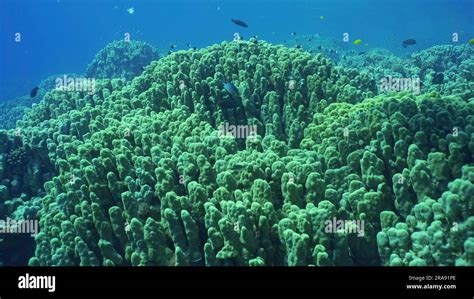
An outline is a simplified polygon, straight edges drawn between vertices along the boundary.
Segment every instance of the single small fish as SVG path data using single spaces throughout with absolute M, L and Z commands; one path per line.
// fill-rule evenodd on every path
M 244 21 L 237 19 L 231 19 L 232 22 L 237 25 L 243 27 L 248 27 L 248 26 Z
M 303 47 L 301 45 L 297 45 L 296 47 L 297 49 L 301 49 Z
M 292 32 L 291 35 L 294 36 L 296 35 L 296 32 Z
M 474 45 L 474 37 L 472 40 L 471 38 L 468 42 L 469 45 Z
M 318 49 L 321 50 L 322 50 L 322 46 L 318 46 Z
M 33 98 L 37 95 L 39 88 L 40 87 L 36 87 L 32 89 L 30 93 L 30 97 Z
M 188 42 L 187 47 L 190 48 L 191 48 L 191 46 Z
M 361 52 L 357 55 L 364 55 L 365 53 L 366 52 Z
M 320 20 L 324 20 L 324 16 L 320 16 Z
M 414 45 L 416 44 L 416 40 L 412 39 L 408 39 L 402 42 L 402 46 L 405 48 L 407 48 L 408 45 Z
M 134 7 L 131 7 L 127 9 L 127 12 L 130 14 L 134 14 L 135 10 Z
M 197 47 L 192 47 L 191 49 L 195 51 L 197 50 Z
M 168 55 L 171 55 L 172 53 L 172 51 L 170 49 L 168 52 Z
M 308 42 L 311 42 L 313 40 L 310 38 L 308 38 Z
M 433 78 L 432 80 L 432 84 L 442 84 L 444 81 L 444 74 L 442 73 L 437 73 Z
M 235 85 L 231 82 L 226 82 L 225 84 L 224 82 L 224 87 L 227 92 L 232 95 L 234 94 L 238 94 L 239 93 L 238 90 Z
M 176 45 L 174 44 L 170 44 L 170 48 L 173 49 L 177 48 L 176 47 Z
M 353 43 L 354 45 L 358 45 L 362 43 L 362 40 L 360 39 L 356 39 Z

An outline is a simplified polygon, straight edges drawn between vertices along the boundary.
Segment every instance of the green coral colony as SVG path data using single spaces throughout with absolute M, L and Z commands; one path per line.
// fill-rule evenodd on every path
M 119 42 L 112 44 L 114 54 L 129 52 L 126 64 L 142 62 L 148 67 L 124 71 L 112 68 L 121 63 L 118 57 L 103 51 L 89 67 L 87 75 L 98 78 L 123 77 L 97 80 L 95 93 L 50 91 L 17 122 L 16 130 L 0 131 L 0 201 L 4 214 L 17 219 L 39 219 L 40 229 L 28 264 L 32 266 L 161 266 L 166 265 L 189 266 L 377 266 L 474 265 L 474 144 L 473 49 L 468 47 L 438 46 L 415 55 L 410 69 L 431 77 L 443 57 L 468 52 L 462 63 L 456 85 L 436 89 L 435 85 L 418 95 L 409 92 L 377 93 L 378 82 L 366 72 L 336 65 L 329 59 L 297 49 L 251 40 L 220 43 L 201 50 L 179 51 L 158 60 L 154 49 L 128 50 Z M 217 128 L 224 123 L 257 126 L 256 139 L 221 138 Z M 328 233 L 327 219 L 364 221 L 363 236 L 342 229 Z M 230 97 L 223 85 L 232 81 L 240 95 Z M 234 108 L 221 107 L 224 100 L 237 102 Z M 400 66 L 394 72 L 410 75 Z M 288 89 L 289 77 L 297 82 Z M 387 57 L 375 51 L 373 57 Z

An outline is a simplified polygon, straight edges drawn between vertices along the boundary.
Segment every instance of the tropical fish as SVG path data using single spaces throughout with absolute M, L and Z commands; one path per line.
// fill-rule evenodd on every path
M 237 19 L 231 19 L 232 22 L 237 25 L 243 27 L 248 27 L 248 26 L 244 21 Z
M 324 16 L 320 16 L 320 20 L 324 20 Z
M 239 93 L 238 90 L 235 85 L 231 82 L 226 82 L 225 84 L 224 82 L 224 87 L 227 92 L 232 95 L 234 94 L 238 94 Z
M 474 37 L 472 40 L 471 38 L 468 42 L 468 44 L 473 45 L 474 45 Z
M 362 40 L 360 39 L 356 39 L 353 43 L 354 45 L 358 45 L 362 43 Z
M 432 84 L 442 84 L 444 81 L 444 74 L 442 73 L 437 73 L 433 78 L 432 80 Z
M 296 32 L 292 32 L 291 35 L 294 36 L 296 35 Z
M 33 98 L 37 95 L 39 88 L 40 87 L 36 87 L 32 89 L 30 93 L 30 97 Z
M 321 50 L 322 50 L 322 46 L 318 46 L 318 49 Z
M 408 39 L 402 42 L 402 45 L 405 49 L 408 45 L 412 45 L 416 44 L 416 40 L 412 39 Z
M 130 14 L 134 14 L 135 10 L 134 11 L 134 7 L 131 7 L 127 9 L 127 12 Z
M 300 45 L 296 45 L 296 46 L 297 49 L 301 49 L 303 47 Z
M 173 49 L 177 48 L 176 47 L 176 45 L 174 44 L 170 44 L 170 48 Z

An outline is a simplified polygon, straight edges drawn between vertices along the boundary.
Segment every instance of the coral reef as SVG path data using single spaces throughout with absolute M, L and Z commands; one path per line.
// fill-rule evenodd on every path
M 314 56 L 299 49 L 273 45 L 253 39 L 219 44 L 197 51 L 179 51 L 152 63 L 134 80 L 116 79 L 97 80 L 96 94 L 50 91 L 17 124 L 24 132 L 21 140 L 2 150 L 10 159 L 6 173 L 14 174 L 15 166 L 30 161 L 21 158 L 24 150 L 39 153 L 47 160 L 41 165 L 53 165 L 54 178 L 44 180 L 44 193 L 38 206 L 41 232 L 35 237 L 36 249 L 28 264 L 34 266 L 112 266 L 117 265 L 236 266 L 473 265 L 474 131 L 474 104 L 462 95 L 445 95 L 435 92 L 415 96 L 407 92 L 377 95 L 377 82 L 368 74 L 337 66 L 320 54 Z M 256 136 L 222 136 L 219 127 L 225 125 L 256 127 Z M 327 225 L 334 219 L 354 222 L 340 230 Z M 0 189 L 3 200 L 10 198 L 11 184 Z M 238 91 L 232 94 L 223 87 L 228 81 L 234 84 Z M 13 132 L 5 133 L 1 137 L 11 141 Z M 22 204 L 21 211 L 28 210 L 28 205 Z
M 467 45 L 454 46 L 452 45 L 438 45 L 422 51 L 414 53 L 406 58 L 400 58 L 392 54 L 390 51 L 382 49 L 376 49 L 357 55 L 346 55 L 345 59 L 341 59 L 339 63 L 342 66 L 359 70 L 378 82 L 383 78 L 389 76 L 397 78 L 419 78 L 421 82 L 421 91 L 424 93 L 435 91 L 443 95 L 458 95 L 467 101 L 474 96 L 474 49 Z M 440 85 L 433 83 L 434 76 L 439 73 L 443 74 L 444 78 Z
M 24 115 L 26 110 L 30 108 L 35 104 L 39 102 L 47 92 L 53 90 L 56 86 L 56 79 L 65 76 L 69 78 L 74 78 L 80 76 L 76 74 L 62 74 L 60 75 L 53 75 L 48 77 L 40 82 L 38 92 L 36 96 L 32 98 L 28 95 L 23 96 L 4 102 L 0 102 L 0 129 L 6 129 L 4 130 L 13 129 L 16 127 L 16 121 L 20 120 Z
M 130 80 L 134 77 L 142 73 L 144 67 L 154 60 L 158 60 L 160 57 L 156 48 L 145 42 L 141 41 L 126 40 L 110 42 L 105 48 L 98 52 L 94 60 L 88 65 L 86 72 L 86 76 L 90 78 L 102 79 L 105 78 L 123 78 Z

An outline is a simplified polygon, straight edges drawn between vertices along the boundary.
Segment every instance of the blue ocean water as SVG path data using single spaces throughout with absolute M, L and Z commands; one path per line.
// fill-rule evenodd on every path
M 186 49 L 188 44 L 197 47 L 203 47 L 226 40 L 232 40 L 236 31 L 245 38 L 257 35 L 262 39 L 276 43 L 283 43 L 294 31 L 298 34 L 319 34 L 328 38 L 341 39 L 344 32 L 350 33 L 351 39 L 359 38 L 371 48 L 380 47 L 401 55 L 411 51 L 417 51 L 439 44 L 452 44 L 452 34 L 457 33 L 461 44 L 474 37 L 474 1 L 470 0 L 232 0 L 11 0 L 0 0 L 0 101 L 27 94 L 31 88 L 50 75 L 64 73 L 83 73 L 98 51 L 114 40 L 124 39 L 124 33 L 129 33 L 132 39 L 146 41 L 166 52 L 173 43 L 180 49 Z M 404 50 L 400 42 L 409 38 L 417 39 L 417 45 Z M 248 28 L 239 27 L 231 22 L 231 18 L 241 19 L 250 24 Z M 21 42 L 15 42 L 16 33 L 21 33 Z

